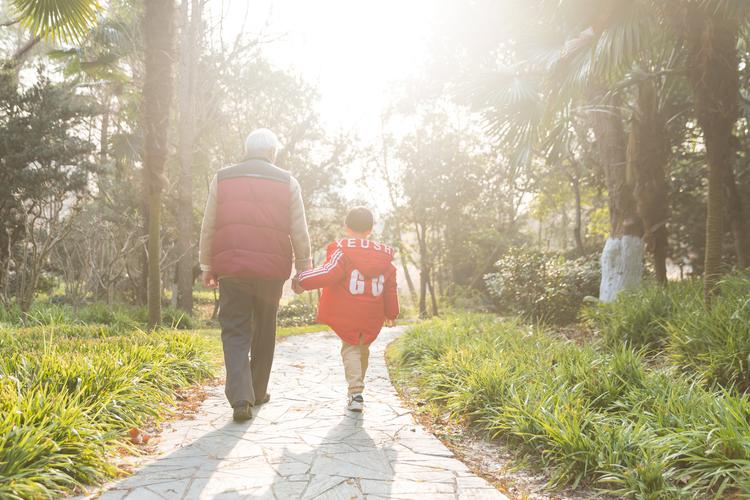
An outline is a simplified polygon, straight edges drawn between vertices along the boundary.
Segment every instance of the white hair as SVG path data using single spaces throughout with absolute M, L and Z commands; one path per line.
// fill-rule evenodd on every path
M 276 160 L 277 153 L 280 147 L 280 143 L 276 135 L 271 130 L 264 128 L 253 130 L 247 137 L 245 143 L 245 153 L 247 157 L 260 157 L 272 163 Z

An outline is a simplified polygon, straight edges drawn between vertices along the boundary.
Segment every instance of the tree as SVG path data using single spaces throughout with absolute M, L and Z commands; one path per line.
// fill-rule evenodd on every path
M 87 194 L 89 177 L 96 170 L 89 158 L 94 149 L 92 144 L 78 136 L 76 130 L 95 114 L 95 109 L 67 83 L 51 83 L 40 68 L 35 85 L 21 91 L 10 81 L 0 83 L 0 221 L 0 299 L 7 305 L 14 296 L 20 309 L 26 310 L 30 307 L 40 278 L 51 252 L 67 233 L 81 199 Z
M 176 266 L 176 306 L 191 315 L 193 307 L 193 288 L 195 272 L 193 193 L 193 159 L 195 148 L 195 125 L 196 115 L 195 96 L 197 60 L 200 56 L 198 41 L 201 20 L 202 2 L 198 0 L 182 0 L 181 14 L 180 75 L 179 81 L 178 152 L 180 168 L 178 194 L 179 202 L 177 240 L 176 248 L 179 259 Z
M 161 226 L 161 194 L 167 185 L 164 168 L 168 152 L 168 142 L 169 113 L 172 95 L 172 80 L 174 0 L 145 0 L 143 27 L 145 50 L 145 70 L 143 92 L 143 123 L 145 143 L 143 160 L 144 184 L 148 201 L 148 325 L 151 329 L 161 322 L 161 295 L 162 291 L 160 266 L 161 248 L 160 232 Z
M 43 39 L 60 39 L 68 41 L 80 40 L 86 35 L 90 27 L 95 24 L 97 14 L 101 7 L 99 0 L 11 0 L 11 4 L 18 15 L 12 22 L 6 23 L 6 27 L 18 22 L 31 33 L 32 37 L 26 42 L 20 46 L 4 65 L 5 69 L 18 70 L 25 56 Z
M 706 242 L 704 270 L 704 294 L 707 303 L 718 291 L 718 285 L 722 272 L 726 179 L 732 167 L 731 161 L 733 129 L 739 116 L 738 100 L 739 96 L 739 59 L 737 49 L 740 21 L 747 12 L 747 5 L 740 2 L 715 0 L 707 2 L 667 2 L 668 15 L 684 39 L 688 68 L 688 77 L 693 93 L 696 116 L 704 134 L 708 167 L 708 193 L 706 223 Z

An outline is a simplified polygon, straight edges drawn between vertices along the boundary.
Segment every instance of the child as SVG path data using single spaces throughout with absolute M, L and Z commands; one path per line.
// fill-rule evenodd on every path
M 299 293 L 305 290 L 323 288 L 318 311 L 318 321 L 331 327 L 342 340 L 342 356 L 349 393 L 348 410 L 361 413 L 364 405 L 363 395 L 365 373 L 368 367 L 369 347 L 379 333 L 385 321 L 393 322 L 399 314 L 395 268 L 391 262 L 395 253 L 392 247 L 369 240 L 373 225 L 373 214 L 365 207 L 356 207 L 349 212 L 345 221 L 347 238 L 332 243 L 328 246 L 326 263 L 322 266 L 299 274 L 293 281 L 294 290 Z

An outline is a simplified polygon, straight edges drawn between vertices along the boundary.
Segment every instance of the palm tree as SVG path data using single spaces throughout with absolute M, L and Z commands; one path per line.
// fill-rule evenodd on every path
M 569 3 L 550 10 L 543 0 L 538 3 L 541 13 L 552 13 L 546 25 L 559 32 L 546 46 L 536 43 L 530 56 L 517 68 L 491 84 L 494 91 L 483 98 L 489 106 L 490 132 L 515 150 L 515 160 L 528 164 L 536 149 L 550 162 L 563 163 L 548 153 L 569 150 L 568 144 L 584 144 L 589 130 L 593 132 L 608 188 L 611 233 L 603 252 L 601 300 L 611 300 L 622 288 L 635 286 L 640 280 L 642 269 L 643 244 L 640 228 L 641 211 L 658 205 L 652 200 L 667 200 L 663 193 L 655 193 L 653 189 L 634 189 L 633 180 L 640 179 L 643 188 L 647 176 L 628 175 L 628 167 L 642 171 L 642 156 L 634 156 L 636 141 L 661 137 L 665 135 L 633 134 L 634 130 L 658 129 L 658 124 L 648 124 L 659 114 L 630 112 L 623 97 L 631 87 L 648 85 L 633 78 L 629 71 L 632 65 L 619 54 L 625 46 L 641 52 L 648 42 L 645 32 L 636 35 L 618 25 L 606 33 L 591 27 L 592 17 L 577 10 Z M 664 211 L 650 210 L 648 219 L 662 219 L 648 226 L 659 227 L 658 238 L 647 236 L 656 261 L 657 276 L 665 280 L 666 230 L 663 223 Z M 597 26 L 616 13 L 607 5 L 592 8 Z M 616 12 L 620 23 L 641 19 L 644 14 L 636 9 Z M 625 112 L 632 116 L 631 133 L 629 142 L 625 121 Z M 666 190 L 665 178 L 662 183 L 647 183 Z M 647 203 L 641 203 L 635 193 L 640 193 Z M 655 160 L 667 162 L 666 157 Z
M 164 171 L 168 150 L 167 137 L 168 133 L 170 105 L 172 97 L 172 74 L 174 31 L 174 0 L 144 0 L 144 15 L 142 21 L 145 46 L 145 71 L 143 93 L 143 121 L 145 141 L 144 162 L 144 180 L 148 203 L 148 324 L 151 329 L 161 322 L 161 295 L 162 289 L 160 269 L 160 260 L 161 194 L 166 186 Z
M 672 27 L 668 43 L 672 54 L 679 53 L 684 57 L 686 65 L 685 71 L 691 90 L 697 120 L 702 129 L 706 148 L 706 157 L 709 169 L 708 186 L 704 275 L 704 294 L 707 304 L 718 291 L 718 285 L 722 272 L 722 259 L 724 228 L 726 179 L 731 173 L 731 158 L 734 127 L 739 116 L 739 66 L 738 45 L 741 32 L 747 32 L 750 6 L 746 0 L 646 0 L 634 1 L 616 0 L 608 3 L 609 13 L 599 19 L 604 33 L 611 32 L 621 21 L 616 19 L 623 9 L 639 9 L 652 14 L 651 18 L 657 26 Z M 639 49 L 622 44 L 616 55 L 623 60 L 638 59 Z M 632 35 L 648 29 L 649 22 L 629 23 L 623 31 Z
M 652 239 L 659 277 L 664 280 L 663 258 L 666 238 L 663 222 L 666 216 L 665 198 L 657 193 L 664 192 L 666 155 L 664 108 L 657 103 L 666 96 L 654 95 L 655 83 L 666 89 L 664 78 L 687 74 L 699 124 L 704 131 L 709 169 L 709 186 L 706 242 L 705 289 L 706 301 L 714 294 L 721 271 L 725 178 L 730 169 L 729 156 L 731 149 L 732 129 L 738 116 L 739 77 L 737 43 L 743 20 L 747 20 L 749 7 L 744 0 L 614 0 L 603 2 L 583 0 L 539 0 L 540 12 L 551 13 L 547 27 L 559 28 L 575 34 L 567 40 L 561 52 L 558 48 L 534 61 L 543 71 L 537 76 L 544 90 L 542 101 L 549 110 L 538 115 L 555 118 L 563 107 L 573 103 L 593 105 L 599 118 L 594 120 L 592 127 L 603 149 L 601 160 L 606 165 L 624 165 L 620 120 L 621 106 L 613 106 L 611 100 L 624 86 L 615 84 L 627 72 L 624 84 L 636 86 L 637 101 L 632 114 L 627 163 L 636 177 L 637 213 L 646 224 L 647 234 Z M 613 236 L 618 233 L 618 221 L 633 210 L 631 196 L 621 183 L 625 168 L 605 169 L 611 174 L 608 178 Z M 508 124 L 519 117 L 503 110 L 498 131 L 511 132 L 522 138 L 540 138 L 539 129 L 525 117 L 510 128 Z M 518 104 L 500 102 L 511 110 L 519 108 Z M 516 91 L 512 96 L 524 95 Z
M 739 115 L 739 58 L 737 49 L 742 18 L 746 19 L 750 11 L 746 3 L 739 0 L 725 0 L 678 2 L 671 0 L 666 3 L 664 13 L 670 20 L 683 41 L 688 61 L 688 77 L 694 98 L 694 103 L 697 120 L 703 131 L 709 170 L 708 187 L 706 244 L 704 274 L 704 294 L 707 303 L 717 292 L 722 270 L 722 258 L 724 230 L 723 225 L 725 210 L 725 180 L 731 168 L 731 161 L 733 130 Z
M 32 37 L 18 48 L 16 52 L 4 66 L 11 70 L 17 69 L 27 54 L 43 39 L 73 41 L 81 39 L 96 22 L 97 14 L 101 7 L 99 0 L 11 0 L 10 3 L 17 16 L 3 26 L 10 26 L 18 23 L 31 33 Z
M 101 7 L 99 0 L 11 0 L 11 4 L 19 14 L 17 19 L 34 37 L 41 38 L 63 39 L 69 41 L 81 39 L 96 21 L 97 13 Z

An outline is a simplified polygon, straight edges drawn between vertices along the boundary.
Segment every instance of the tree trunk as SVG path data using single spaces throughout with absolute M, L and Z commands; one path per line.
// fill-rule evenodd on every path
M 433 279 L 428 273 L 427 286 L 430 293 L 431 300 L 432 316 L 438 316 L 439 314 L 438 303 L 437 298 L 433 284 Z
M 169 123 L 169 113 L 172 94 L 172 65 L 174 0 L 147 0 L 142 21 L 145 49 L 145 70 L 143 94 L 143 117 L 145 142 L 144 169 L 145 190 L 148 194 L 148 327 L 155 328 L 161 321 L 161 286 L 160 263 L 161 244 L 160 239 L 161 205 L 161 194 L 166 185 L 164 167 L 168 151 L 167 139 Z
M 182 29 L 180 61 L 179 96 L 179 151 L 180 173 L 178 191 L 179 207 L 177 216 L 178 220 L 178 231 L 176 248 L 179 258 L 176 264 L 176 307 L 192 315 L 193 303 L 193 278 L 194 256 L 193 199 L 192 164 L 195 136 L 195 58 L 198 57 L 196 42 L 197 33 L 200 28 L 201 10 L 200 2 L 192 0 L 192 9 L 189 9 L 190 0 L 182 0 L 181 13 Z
M 727 216 L 733 237 L 737 264 L 738 269 L 746 269 L 750 263 L 750 231 L 748 231 L 747 220 L 745 216 L 744 207 L 737 185 L 734 170 L 730 167 L 727 171 L 724 179 L 725 185 L 725 193 L 727 205 Z
M 404 248 L 401 244 L 401 252 L 400 259 L 402 268 L 409 292 L 410 297 L 413 305 L 417 304 L 417 294 L 415 286 L 408 267 L 408 261 L 404 253 Z
M 109 90 L 105 90 L 104 103 L 105 108 L 102 117 L 100 137 L 100 163 L 102 166 L 106 164 L 109 156 L 109 132 L 111 113 L 111 102 L 112 98 Z
M 428 270 L 424 269 L 420 269 L 420 283 L 419 306 L 419 317 L 424 319 L 427 315 L 426 298 L 427 292 L 427 288 Z
M 422 318 L 427 317 L 427 311 L 426 300 L 428 289 L 428 283 L 430 279 L 430 270 L 427 253 L 426 239 L 426 229 L 424 228 L 420 229 L 420 224 L 415 224 L 420 256 L 420 283 L 419 306 L 419 316 Z
M 733 128 L 739 115 L 738 103 L 739 95 L 739 60 L 737 52 L 738 24 L 737 18 L 728 14 L 722 9 L 707 6 L 697 2 L 685 2 L 685 21 L 683 25 L 688 57 L 688 75 L 693 95 L 697 120 L 703 130 L 707 160 L 709 166 L 704 277 L 704 296 L 707 303 L 718 293 L 718 286 L 722 271 L 723 238 L 724 234 L 723 222 L 725 206 L 725 177 L 731 166 L 731 148 Z
M 643 259 L 645 251 L 645 246 L 641 237 L 633 235 L 624 235 L 618 238 L 609 238 L 606 243 L 601 258 L 602 278 L 600 288 L 600 302 L 613 302 L 621 291 L 635 289 L 640 285 L 643 273 Z
M 638 85 L 637 107 L 632 121 L 628 157 L 629 168 L 633 173 L 635 184 L 634 192 L 637 202 L 637 211 L 645 227 L 644 240 L 652 256 L 656 280 L 664 285 L 667 281 L 666 262 L 668 251 L 668 234 L 666 225 L 669 213 L 668 186 L 666 174 L 669 150 L 665 120 L 660 110 L 656 85 L 652 79 Z
M 600 301 L 607 302 L 614 300 L 620 291 L 639 286 L 642 277 L 644 245 L 641 236 L 640 225 L 632 186 L 627 176 L 626 135 L 619 109 L 619 102 L 610 97 L 603 100 L 594 96 L 593 102 L 599 101 L 607 109 L 595 111 L 592 118 L 592 125 L 595 134 L 600 160 L 603 166 L 608 190 L 610 219 L 610 236 L 605 244 L 601 257 L 602 273 L 600 288 Z
M 575 199 L 575 224 L 573 234 L 577 253 L 582 256 L 585 255 L 585 249 L 582 232 L 582 205 L 580 183 L 580 179 L 577 173 L 569 175 Z M 540 223 L 540 229 L 541 227 L 541 221 Z

